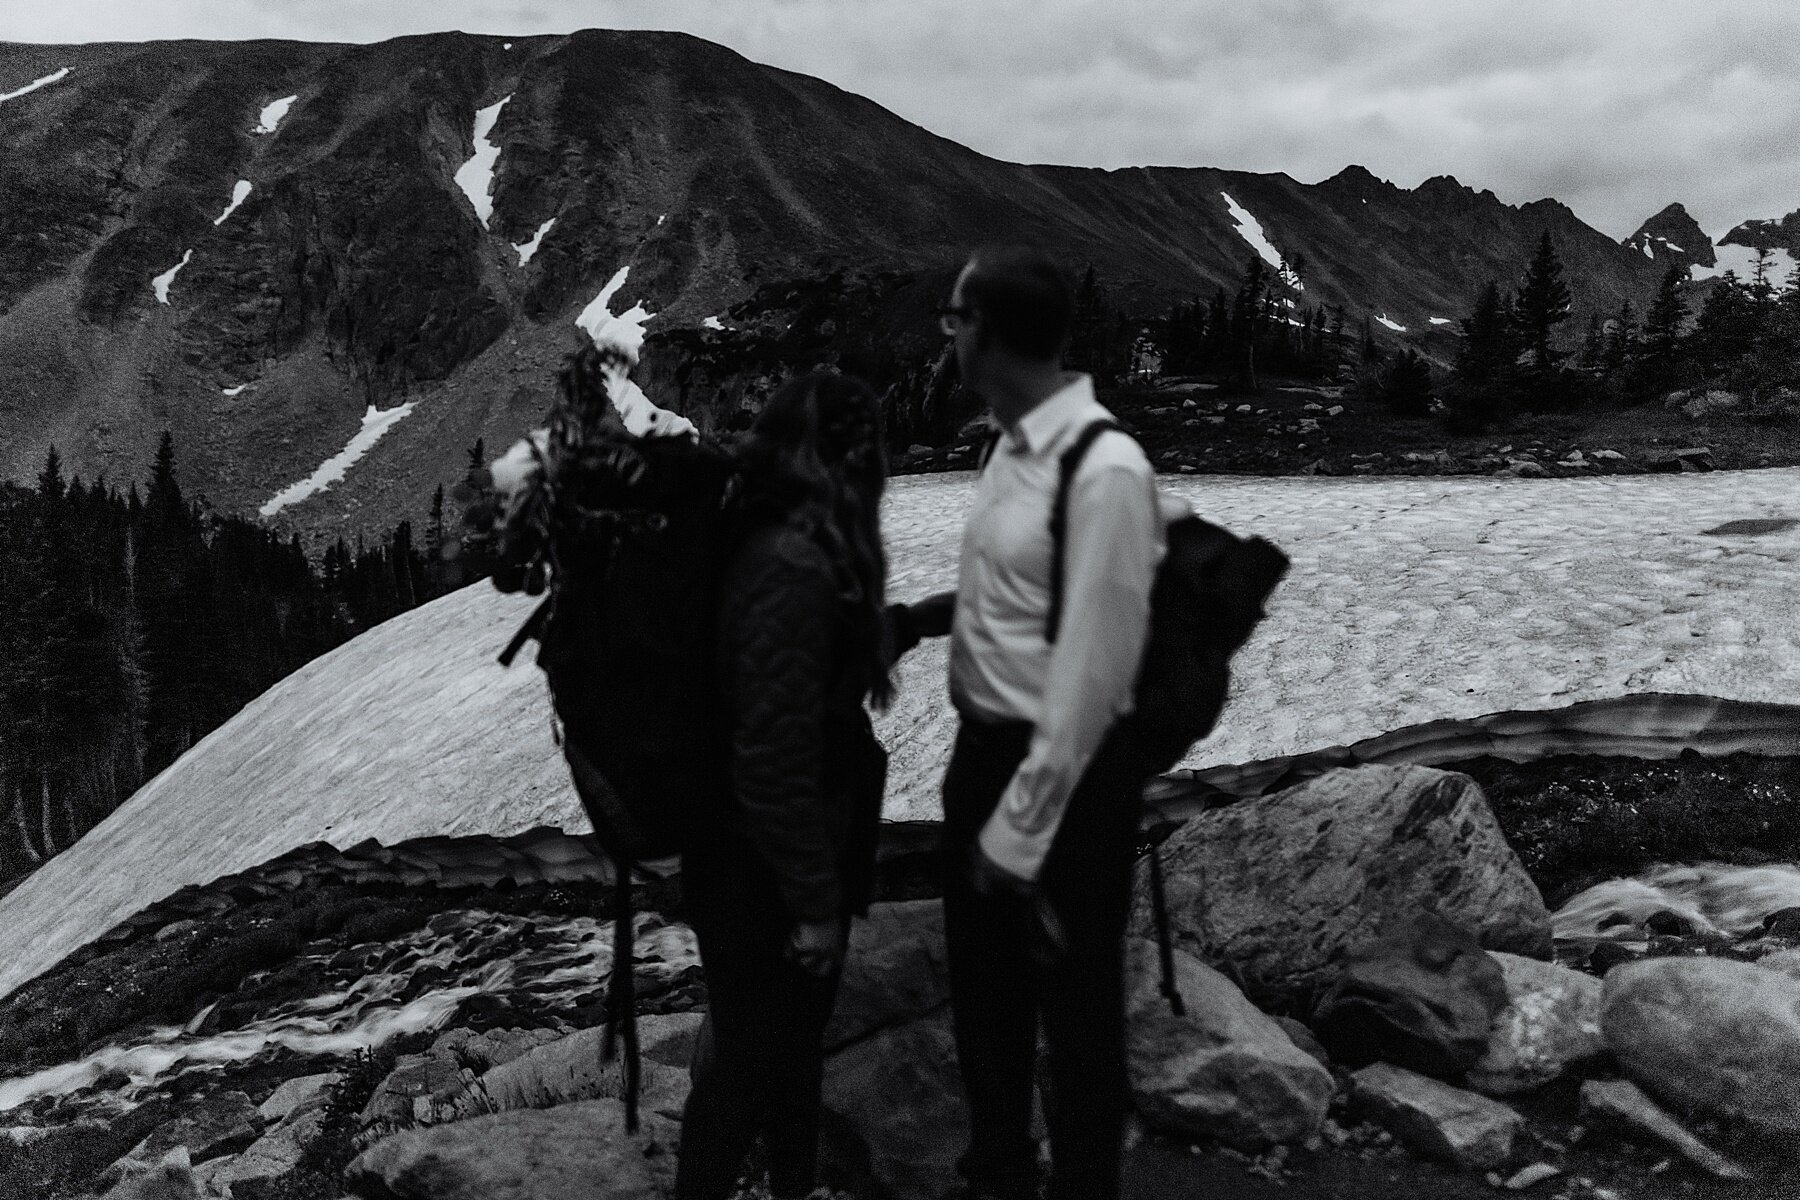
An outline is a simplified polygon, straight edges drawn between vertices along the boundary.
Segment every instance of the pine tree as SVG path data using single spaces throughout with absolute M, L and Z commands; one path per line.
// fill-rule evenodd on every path
M 1563 269 L 1548 231 L 1543 235 L 1519 290 L 1515 303 L 1515 313 L 1524 341 L 1524 348 L 1531 356 L 1537 372 L 1545 376 L 1557 366 L 1565 355 L 1551 344 L 1555 327 L 1570 316 L 1572 295 L 1563 279 Z
M 1383 374 L 1377 396 L 1391 412 L 1404 417 L 1423 417 L 1431 414 L 1435 393 L 1429 365 L 1413 350 L 1409 348 L 1401 352 Z

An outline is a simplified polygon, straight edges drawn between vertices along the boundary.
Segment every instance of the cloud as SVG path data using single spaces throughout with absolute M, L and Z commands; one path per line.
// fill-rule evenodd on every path
M 731 0 L 533 0 L 529 5 L 473 0 L 408 0 L 372 5 L 360 0 L 67 0 L 56 5 L 15 5 L 0 22 L 0 36 L 40 41 L 174 37 L 270 37 L 364 41 L 440 29 L 520 35 L 596 27 L 680 29 L 727 45 L 754 60 L 818 76 L 984 153 L 1011 160 L 1111 167 L 1138 165 L 1214 166 L 1322 178 L 1355 161 L 1405 187 L 1443 173 L 1517 204 L 1554 194 L 1592 224 L 1620 238 L 1670 201 L 1680 200 L 1715 236 L 1748 217 L 1779 216 L 1800 206 L 1800 7 L 1787 0 L 1508 0 L 1507 4 L 1418 0 L 1115 0 L 1105 7 L 1068 0 Z

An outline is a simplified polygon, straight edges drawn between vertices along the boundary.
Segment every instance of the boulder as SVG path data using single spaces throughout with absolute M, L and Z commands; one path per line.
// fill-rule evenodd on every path
M 461 1095 L 453 1098 L 437 1113 L 437 1120 L 452 1119 L 474 1112 L 497 1112 L 548 1107 L 583 1100 L 623 1097 L 625 1085 L 622 1046 L 616 1046 L 613 1058 L 602 1061 L 605 1027 L 594 1027 L 572 1033 L 488 1070 Z M 704 1017 L 699 1012 L 638 1017 L 642 1107 L 678 1120 L 688 1092 L 688 1068 Z
M 1280 792 L 1202 813 L 1178 828 L 1162 845 L 1169 914 L 1178 942 L 1206 964 L 1228 968 L 1257 1002 L 1309 1000 L 1336 978 L 1349 952 L 1373 939 L 1390 921 L 1430 908 L 1473 931 L 1484 948 L 1546 958 L 1551 950 L 1550 916 L 1537 889 L 1502 834 L 1478 785 L 1466 776 L 1419 766 L 1366 765 L 1330 770 Z M 1155 929 L 1146 874 L 1139 874 L 1132 918 L 1132 932 L 1149 937 Z
M 328 1100 L 333 1089 L 343 1078 L 342 1073 L 336 1071 L 297 1077 L 284 1081 L 258 1107 L 259 1114 L 265 1122 L 272 1125 L 284 1122 L 289 1118 L 322 1107 Z
M 241 1150 L 256 1140 L 262 1130 L 263 1122 L 255 1106 L 243 1092 L 225 1091 L 213 1094 L 186 1107 L 149 1135 L 103 1174 L 103 1178 L 123 1176 L 129 1166 L 159 1163 L 174 1149 L 184 1150 L 188 1162 L 199 1163 Z
M 1128 1064 L 1132 1099 L 1148 1124 L 1190 1137 L 1213 1137 L 1244 1150 L 1260 1151 L 1278 1144 L 1304 1141 L 1320 1129 L 1335 1089 L 1331 1073 L 1301 1048 L 1275 1020 L 1258 1011 L 1231 980 L 1184 952 L 1174 952 L 1175 974 L 1186 1014 L 1177 1017 L 1160 990 L 1161 975 L 1155 943 L 1135 938 L 1128 943 L 1127 988 Z
M 344 1182 L 354 1195 L 371 1198 L 414 1197 L 432 1200 L 662 1200 L 672 1191 L 680 1126 L 654 1112 L 644 1112 L 638 1134 L 626 1134 L 623 1103 L 608 1099 L 482 1116 L 446 1126 L 397 1133 L 362 1153 L 346 1169 Z
M 917 1019 L 949 1003 L 949 987 L 941 901 L 933 899 L 871 905 L 868 918 L 854 922 L 834 1010 L 823 1040 L 829 1052 L 889 1026 Z
M 1354 1068 L 1383 1060 L 1424 1074 L 1458 1077 L 1483 1056 L 1494 1019 L 1507 1005 L 1508 995 L 1502 969 L 1463 927 L 1431 911 L 1397 920 L 1383 935 L 1354 951 L 1314 1012 L 1312 1027 L 1335 1061 Z
M 1491 1170 L 1502 1164 L 1511 1154 L 1515 1137 L 1523 1126 L 1523 1118 L 1505 1104 L 1386 1063 L 1376 1063 L 1352 1074 L 1350 1100 L 1353 1109 L 1389 1131 L 1398 1141 L 1420 1155 L 1465 1170 Z
M 1773 1139 L 1800 1140 L 1800 990 L 1783 972 L 1722 958 L 1670 957 L 1625 964 L 1611 970 L 1604 979 L 1600 1024 L 1606 1044 L 1628 1076 L 1673 1111 L 1702 1113 Z
M 1496 951 L 1492 956 L 1502 970 L 1508 1002 L 1492 1023 L 1485 1052 L 1468 1072 L 1467 1082 L 1473 1088 L 1489 1095 L 1509 1095 L 1529 1090 L 1557 1079 L 1571 1066 L 1605 1053 L 1599 1022 L 1602 988 L 1600 978 L 1557 964 Z
M 919 1020 L 885 1026 L 833 1053 L 826 1062 L 823 1097 L 826 1122 L 860 1143 L 858 1156 L 870 1176 L 867 1194 L 895 1197 L 943 1196 L 960 1181 L 954 1163 L 968 1142 L 967 1122 L 948 1011 L 941 1008 Z
M 321 1109 L 313 1108 L 295 1115 L 257 1140 L 240 1154 L 204 1163 L 195 1169 L 195 1175 L 204 1185 L 227 1186 L 247 1181 L 273 1179 L 287 1174 L 298 1166 L 307 1148 L 321 1133 L 325 1117 Z
M 118 1183 L 105 1193 L 107 1200 L 212 1200 L 229 1197 L 229 1192 L 203 1182 L 196 1177 L 185 1148 L 175 1147 L 156 1161 L 132 1162 L 124 1168 Z
M 1627 1080 L 1590 1080 L 1583 1083 L 1580 1095 L 1582 1119 L 1588 1123 L 1620 1125 L 1648 1135 L 1678 1153 L 1697 1166 L 1719 1178 L 1740 1180 L 1751 1178 L 1751 1173 L 1705 1144 L 1653 1101 L 1636 1085 Z

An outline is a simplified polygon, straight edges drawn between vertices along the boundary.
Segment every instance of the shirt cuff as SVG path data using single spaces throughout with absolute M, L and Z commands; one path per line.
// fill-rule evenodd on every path
M 1007 820 L 1002 811 L 996 811 L 985 824 L 977 839 L 981 851 L 994 865 L 1028 883 L 1034 883 L 1040 873 L 1048 850 L 1049 839 L 1021 833 Z

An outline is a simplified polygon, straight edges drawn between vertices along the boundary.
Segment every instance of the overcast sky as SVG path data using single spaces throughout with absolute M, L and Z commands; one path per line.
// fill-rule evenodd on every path
M 194 37 L 366 41 L 439 30 L 521 35 L 595 27 L 679 29 L 728 45 L 752 59 L 825 78 L 933 131 L 1000 159 L 1096 166 L 1179 165 L 1284 172 L 1311 183 L 1355 162 L 1405 188 L 1442 173 L 1515 204 L 1553 195 L 1598 229 L 1622 238 L 1666 204 L 1679 200 L 1714 238 L 1745 219 L 1779 217 L 1800 208 L 1800 0 L 1114 0 L 1100 5 L 1051 0 L 521 0 L 4 0 L 0 40 L 56 42 Z

